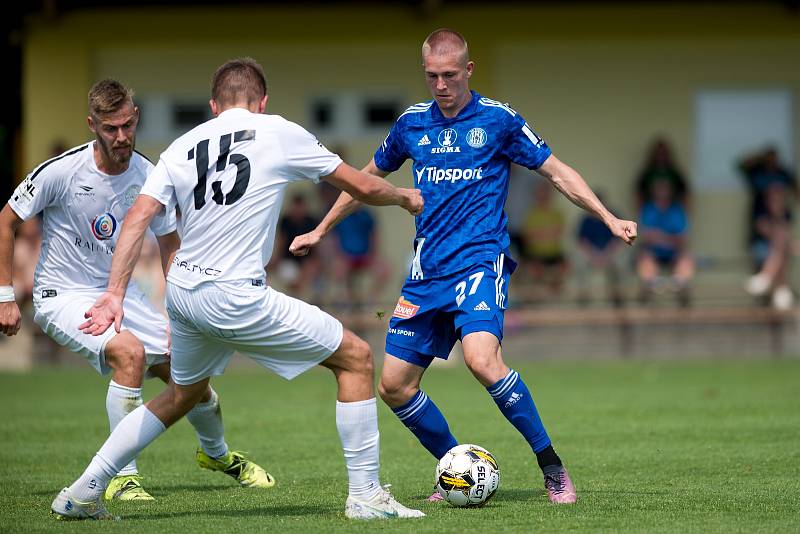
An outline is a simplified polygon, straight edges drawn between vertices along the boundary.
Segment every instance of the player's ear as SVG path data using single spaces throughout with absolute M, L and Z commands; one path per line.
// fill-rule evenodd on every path
M 267 103 L 268 99 L 268 95 L 265 95 L 261 100 L 259 103 L 258 114 L 263 114 L 265 110 Z
M 91 115 L 87 116 L 87 123 L 89 128 L 91 132 L 96 133 L 96 128 L 94 122 L 94 121 Z
M 213 116 L 217 116 L 219 112 L 218 111 L 218 107 L 216 102 L 213 98 L 209 100 L 209 105 Z
M 466 68 L 467 78 L 470 78 L 474 70 L 475 65 L 473 61 L 468 61 Z

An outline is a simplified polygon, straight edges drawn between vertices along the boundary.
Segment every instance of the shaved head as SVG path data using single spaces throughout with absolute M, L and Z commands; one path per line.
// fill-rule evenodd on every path
M 469 61 L 469 56 L 467 42 L 461 34 L 451 29 L 442 28 L 434 31 L 426 38 L 423 44 L 422 51 L 423 60 L 430 55 L 443 55 L 458 54 L 460 63 L 464 65 Z

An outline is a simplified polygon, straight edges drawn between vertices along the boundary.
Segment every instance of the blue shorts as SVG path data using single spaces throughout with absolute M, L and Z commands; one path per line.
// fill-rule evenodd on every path
M 496 260 L 479 263 L 470 268 L 448 276 L 424 280 L 407 279 L 389 324 L 385 347 L 386 353 L 426 369 L 435 358 L 447 359 L 456 341 L 473 332 L 490 332 L 502 342 L 504 313 L 507 305 L 509 278 L 517 264 L 505 254 L 500 254 Z

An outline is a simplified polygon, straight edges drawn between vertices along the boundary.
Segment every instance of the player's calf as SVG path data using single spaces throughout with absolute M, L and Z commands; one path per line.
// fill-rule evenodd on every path
M 381 396 L 401 422 L 415 435 L 420 442 L 434 457 L 437 461 L 451 448 L 458 444 L 450 431 L 448 423 L 437 406 L 419 387 L 424 368 L 387 353 L 381 377 Z
M 147 403 L 147 407 L 167 428 L 184 416 L 207 394 L 209 379 L 206 378 L 194 384 L 186 385 L 175 384 L 173 381 L 169 383 L 163 392 Z

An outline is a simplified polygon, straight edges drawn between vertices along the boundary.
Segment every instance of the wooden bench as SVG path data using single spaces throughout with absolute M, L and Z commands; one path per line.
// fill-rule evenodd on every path
M 507 333 L 526 329 L 557 328 L 605 327 L 616 329 L 622 355 L 634 354 L 637 350 L 635 331 L 637 327 L 681 326 L 728 326 L 732 327 L 757 325 L 768 328 L 770 352 L 775 356 L 784 354 L 787 329 L 800 326 L 800 313 L 796 311 L 779 311 L 771 308 L 739 303 L 731 306 L 708 305 L 685 308 L 671 306 L 667 307 L 630 306 L 622 308 L 581 308 L 569 306 L 518 307 L 507 310 L 505 322 Z M 341 313 L 339 317 L 347 327 L 358 332 L 386 330 L 392 310 L 381 312 L 376 310 L 386 310 L 387 306 L 373 306 L 376 311 Z
M 618 328 L 620 344 L 625 354 L 633 352 L 632 328 L 636 326 L 683 325 L 750 325 L 755 324 L 767 326 L 770 332 L 770 344 L 773 355 L 781 355 L 784 350 L 785 329 L 792 325 L 797 325 L 800 320 L 796 311 L 780 311 L 765 307 L 739 306 L 737 307 L 692 307 L 688 308 L 668 307 L 651 308 L 647 307 L 629 307 L 617 309 L 524 309 L 510 311 L 506 321 L 517 321 L 527 327 L 606 326 L 614 326 Z

